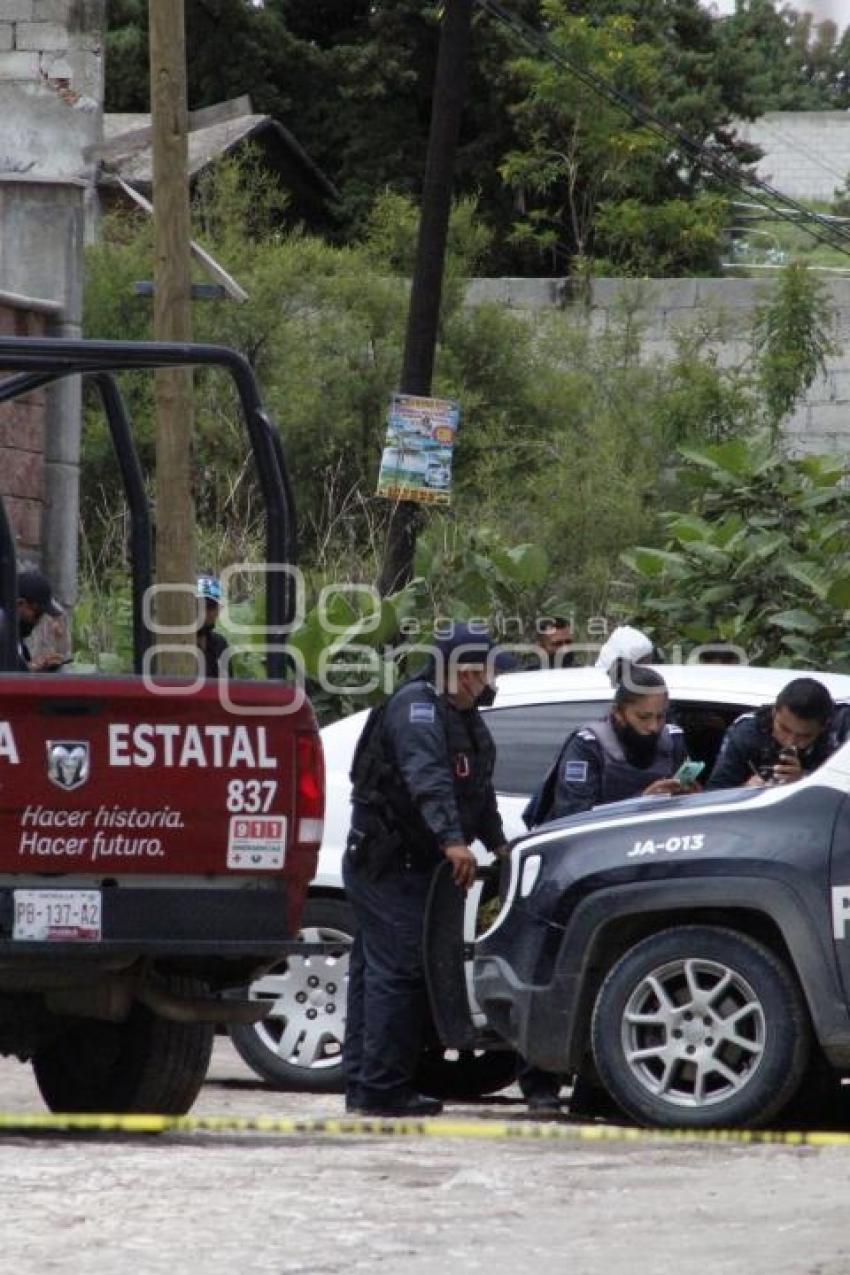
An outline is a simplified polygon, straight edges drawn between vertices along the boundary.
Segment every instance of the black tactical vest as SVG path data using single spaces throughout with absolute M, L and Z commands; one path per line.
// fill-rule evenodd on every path
M 667 726 L 662 729 L 653 759 L 647 767 L 638 767 L 628 761 L 622 744 L 610 719 L 587 726 L 597 740 L 604 755 L 599 804 L 607 804 L 635 797 L 656 780 L 671 777 L 676 769 L 676 754 L 675 739 Z
M 387 852 L 402 855 L 417 865 L 430 867 L 441 860 L 441 853 L 431 832 L 410 795 L 383 736 L 384 704 L 372 710 L 359 740 L 351 767 L 353 814 L 353 825 L 362 829 L 368 841 L 381 842 Z M 427 683 L 445 733 L 447 762 L 452 770 L 454 795 L 464 837 L 468 844 L 475 839 L 487 799 L 487 787 L 491 780 L 495 762 L 495 744 L 477 710 L 459 710 Z
M 579 728 L 591 733 L 597 741 L 602 752 L 602 769 L 599 805 L 625 800 L 638 795 L 656 779 L 671 777 L 677 767 L 676 738 L 666 725 L 662 730 L 652 762 L 646 767 L 638 767 L 629 762 L 610 718 Z M 528 828 L 536 827 L 551 818 L 559 774 L 567 747 L 578 731 L 569 735 L 558 755 L 522 813 L 522 817 Z

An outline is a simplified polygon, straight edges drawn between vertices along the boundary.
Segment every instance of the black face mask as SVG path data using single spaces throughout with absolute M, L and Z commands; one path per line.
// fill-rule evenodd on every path
M 32 633 L 35 627 L 35 622 L 19 619 L 18 624 L 20 637 L 24 639 L 28 638 Z
M 488 685 L 484 689 L 479 695 L 475 702 L 477 708 L 485 707 L 489 707 L 495 702 L 496 694 L 495 687 Z
M 628 723 L 622 724 L 615 722 L 615 729 L 622 743 L 629 760 L 635 765 L 642 768 L 649 766 L 654 758 L 660 737 L 661 732 L 641 733 Z

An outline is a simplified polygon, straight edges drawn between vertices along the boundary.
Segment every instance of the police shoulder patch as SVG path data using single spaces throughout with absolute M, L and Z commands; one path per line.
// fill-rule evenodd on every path
M 565 763 L 564 770 L 564 780 L 567 782 L 585 782 L 587 779 L 588 769 L 588 765 L 587 761 L 575 760 L 569 760 Z
M 409 721 L 412 723 L 430 723 L 435 721 L 435 705 L 428 703 L 412 703 L 409 708 Z

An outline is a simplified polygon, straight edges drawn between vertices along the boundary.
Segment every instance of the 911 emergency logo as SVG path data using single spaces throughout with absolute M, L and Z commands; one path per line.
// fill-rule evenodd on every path
M 48 740 L 46 744 L 47 756 L 47 775 L 51 782 L 61 789 L 68 791 L 78 788 L 87 782 L 90 774 L 90 754 L 88 741 L 56 741 Z

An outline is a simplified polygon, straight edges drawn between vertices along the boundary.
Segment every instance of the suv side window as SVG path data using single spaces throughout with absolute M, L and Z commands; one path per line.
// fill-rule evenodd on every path
M 670 705 L 669 719 L 681 726 L 685 734 L 688 754 L 691 759 L 705 761 L 705 769 L 699 781 L 703 784 L 710 775 L 716 761 L 725 730 L 741 715 L 756 705 L 737 705 L 676 701 Z
M 494 780 L 497 792 L 529 796 L 541 782 L 568 735 L 584 724 L 604 718 L 610 710 L 610 700 L 562 702 L 489 709 L 483 715 L 496 744 L 497 752 Z

